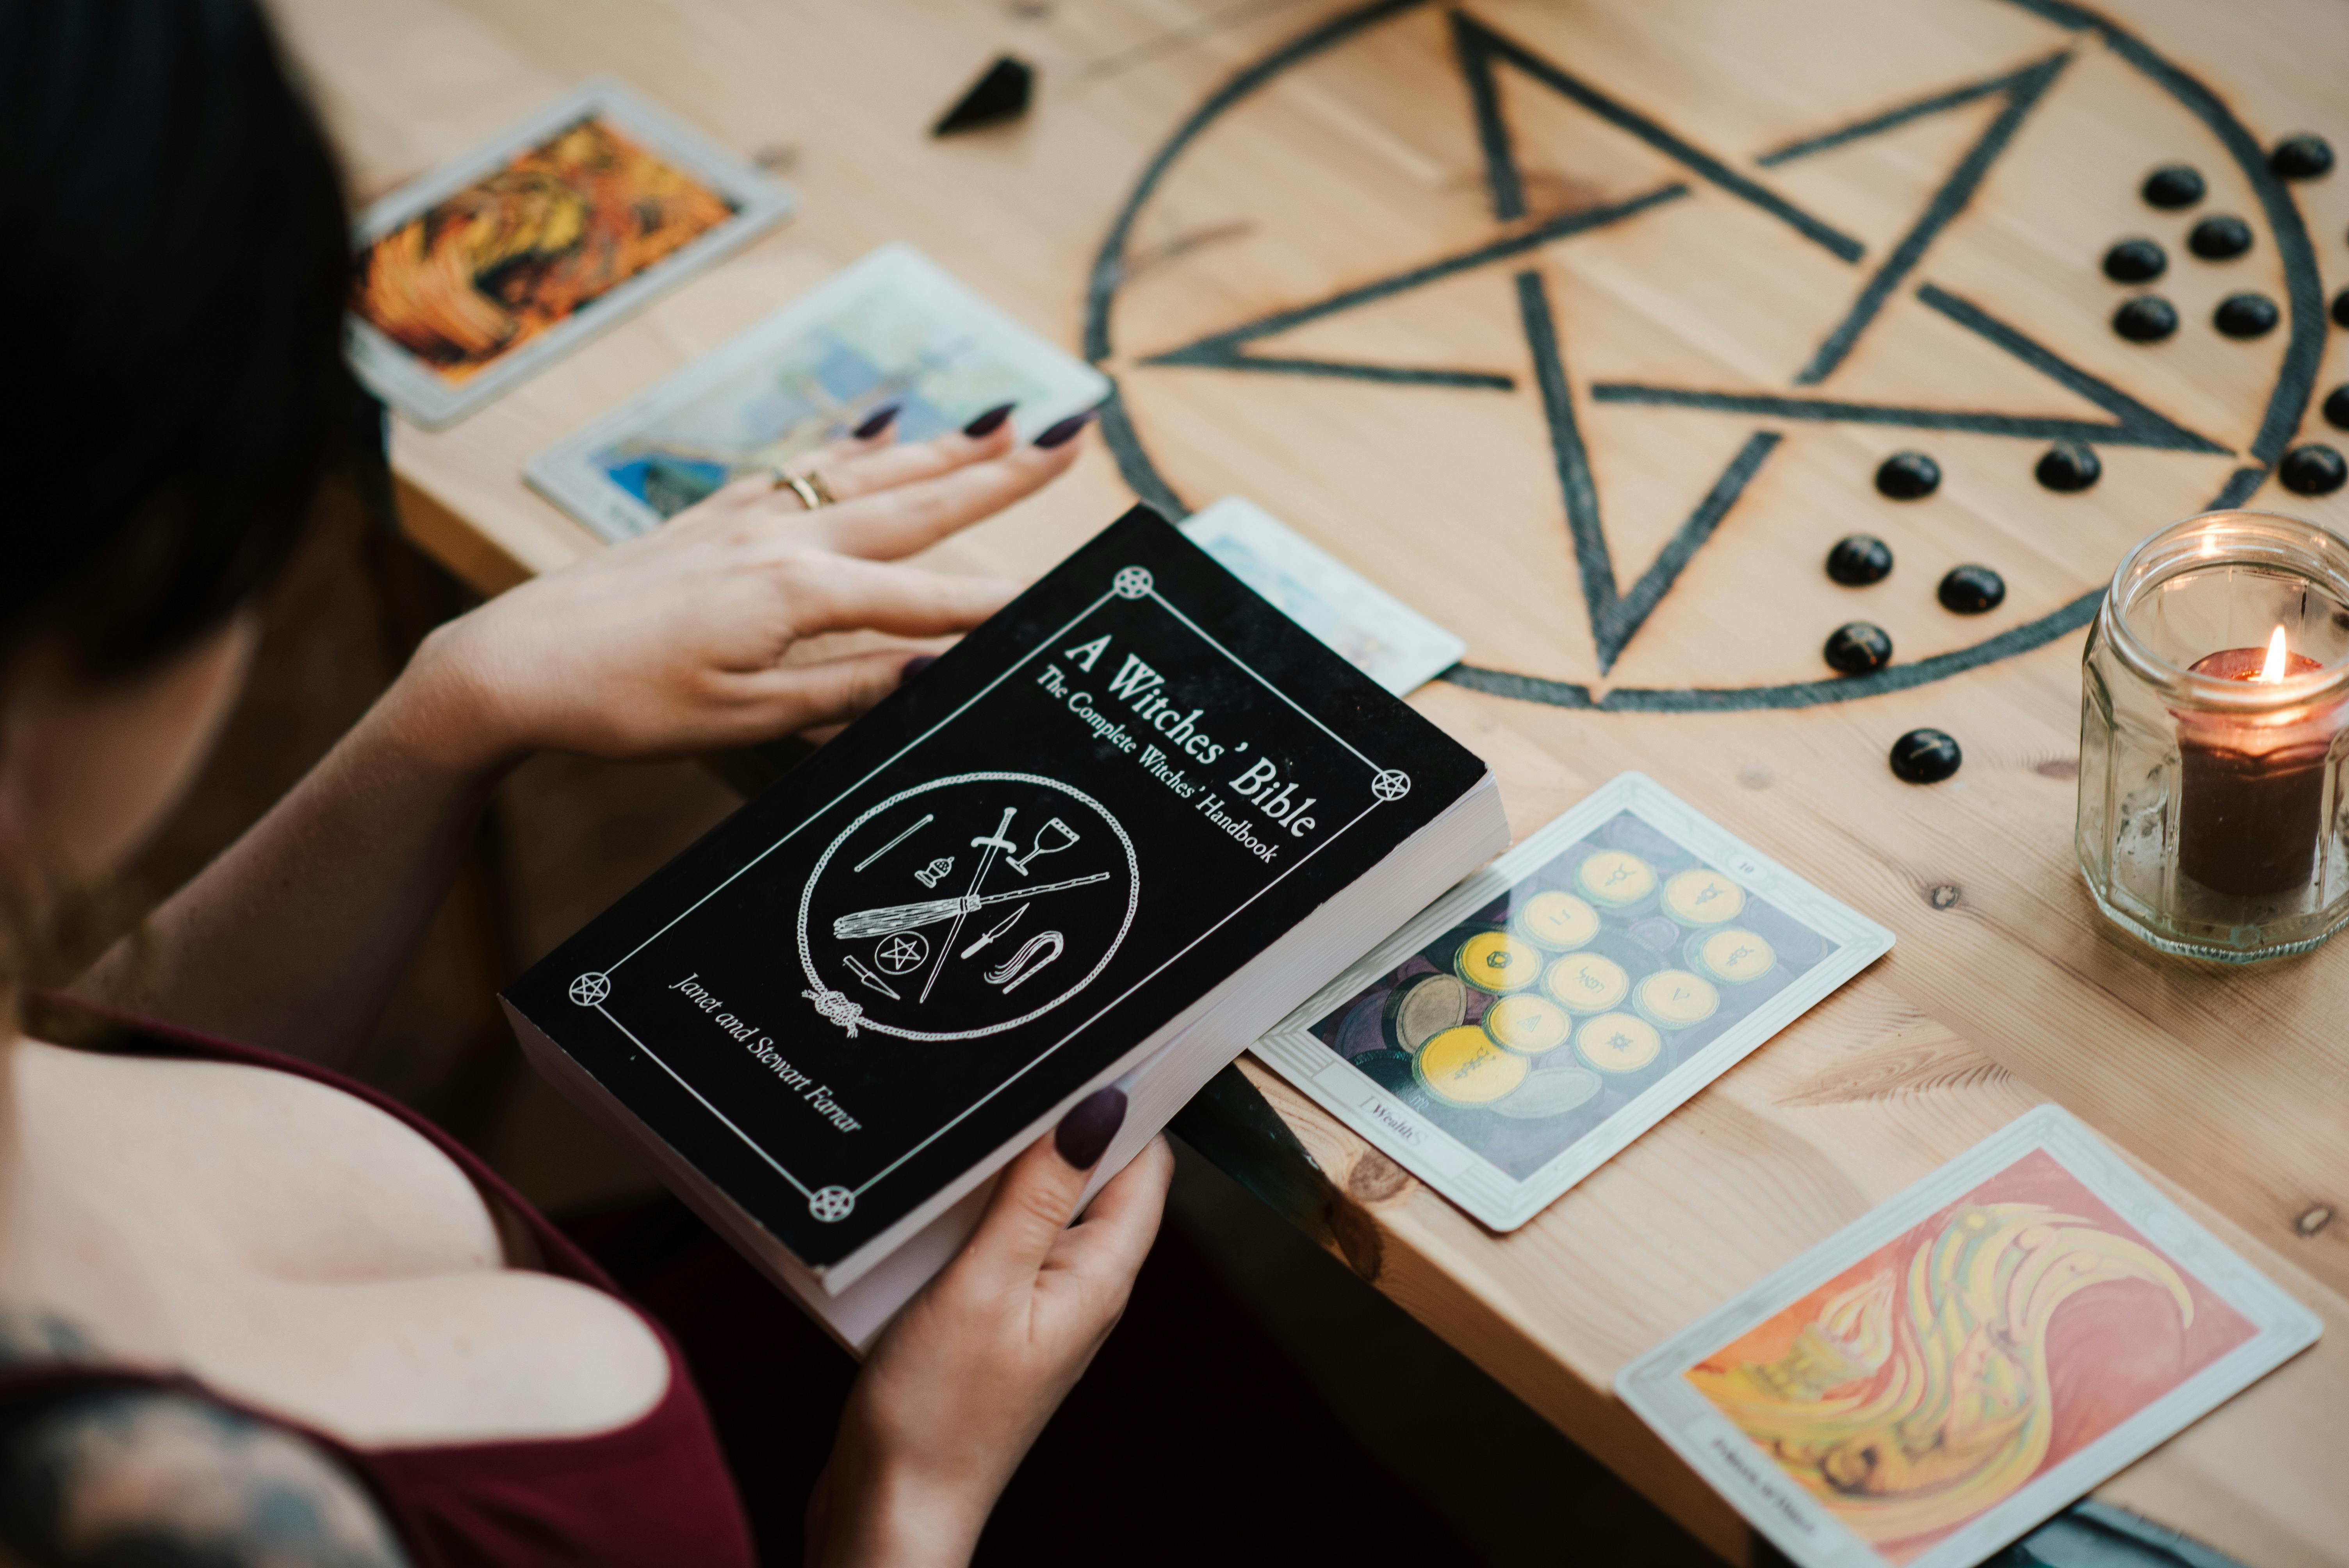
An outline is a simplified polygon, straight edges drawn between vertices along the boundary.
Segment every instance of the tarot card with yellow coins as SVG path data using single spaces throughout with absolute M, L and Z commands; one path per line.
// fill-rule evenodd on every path
M 2320 1320 L 2184 1213 L 2064 1110 L 2044 1104 L 1622 1369 L 1619 1395 L 1743 1514 L 1802 1568 L 1971 1568 L 2316 1340 Z
M 1341 1119 L 1493 1230 L 1515 1229 L 1890 946 L 1891 934 L 1778 865 L 1643 776 L 1627 772 L 1544 827 L 1414 918 L 1257 1044 L 1257 1055 Z

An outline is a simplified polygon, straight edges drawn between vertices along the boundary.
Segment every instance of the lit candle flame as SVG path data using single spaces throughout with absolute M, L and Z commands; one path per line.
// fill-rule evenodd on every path
M 2272 632 L 2259 680 L 2266 684 L 2279 684 L 2284 679 L 2290 666 L 2284 628 L 2279 624 Z

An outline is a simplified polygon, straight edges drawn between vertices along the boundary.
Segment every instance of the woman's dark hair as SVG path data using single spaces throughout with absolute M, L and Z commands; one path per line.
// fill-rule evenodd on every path
M 259 594 L 298 543 L 319 482 L 350 424 L 353 392 L 339 351 L 349 260 L 348 211 L 332 152 L 254 0 L 0 0 L 0 189 L 7 192 L 7 237 L 0 240 L 0 299 L 18 411 L 0 422 L 0 469 L 8 486 L 0 551 L 0 657 L 55 637 L 91 679 L 122 675 L 187 646 Z

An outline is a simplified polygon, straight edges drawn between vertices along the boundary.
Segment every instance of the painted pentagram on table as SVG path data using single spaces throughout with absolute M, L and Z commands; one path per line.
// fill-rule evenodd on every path
M 1303 428 L 1363 412 L 1368 388 L 1386 388 L 1401 442 L 1432 396 L 1537 405 L 1559 546 L 1555 556 L 1507 562 L 1587 627 L 1587 665 L 1525 670 L 1463 665 L 1449 678 L 1485 691 L 1563 706 L 1670 712 L 1804 706 L 1913 686 L 2043 645 L 2089 620 L 2113 560 L 2153 525 L 2217 505 L 2287 504 L 2341 486 L 2339 455 L 2303 428 L 2327 328 L 2314 248 L 2287 182 L 2330 170 L 2323 143 L 2256 133 L 2185 64 L 2069 0 L 1908 0 L 1918 20 L 1979 31 L 1979 50 L 1937 55 L 1883 48 L 1883 70 L 1826 70 L 1819 59 L 1864 60 L 1899 22 L 1872 0 L 1786 11 L 1723 5 L 1705 15 L 1749 32 L 1710 51 L 1754 80 L 1779 73 L 1804 87 L 1743 95 L 1740 107 L 1799 105 L 1737 146 L 1722 143 L 1723 88 L 1686 49 L 1691 5 L 1618 8 L 1600 38 L 1584 15 L 1385 0 L 1337 13 L 1238 73 L 1185 119 L 1145 168 L 1101 247 L 1087 303 L 1086 353 L 1118 382 L 1102 428 L 1136 493 L 1177 517 L 1223 476 L 1185 471 L 1153 444 L 1154 404 L 1191 397 L 1202 377 L 1278 377 L 1281 411 Z M 1378 223 L 1326 244 L 1273 209 L 1203 231 L 1229 240 L 1190 246 L 1169 204 L 1197 213 L 1247 184 L 1216 173 L 1316 157 L 1285 82 L 1346 102 L 1371 78 L 1425 120 L 1457 112 L 1456 132 L 1394 133 L 1398 168 L 1450 135 L 1473 147 L 1486 233 L 1465 243 L 1415 243 L 1414 211 L 1448 235 L 1459 227 L 1443 180 L 1401 180 Z M 1819 579 L 1857 505 L 1902 568 L 1939 586 L 1937 619 L 1911 617 L 1882 638 L 1883 579 L 1837 574 L 1844 614 L 1778 628 L 1785 642 L 1700 686 L 1660 650 L 1665 601 L 1741 593 L 1759 559 L 1801 554 Z M 1644 284 L 1670 315 L 1676 284 L 1711 291 L 1695 320 L 1723 325 L 1703 354 L 1645 364 L 1575 309 L 1588 279 L 1654 268 L 1640 232 L 1660 223 L 1703 261 Z M 2095 99 L 2128 125 L 2160 127 L 2138 150 L 2094 160 L 2127 224 L 2075 238 L 2058 182 L 2030 172 L 2078 164 L 2067 107 Z M 1649 527 L 1609 454 L 1633 418 L 1671 421 L 1688 453 L 1679 511 Z M 1447 361 L 1423 330 L 1392 330 L 1412 302 L 1478 287 L 1494 323 Z M 1777 473 L 1857 465 L 1833 517 Z M 2029 258 L 2044 273 L 2012 289 L 2013 232 L 2053 233 L 2078 255 Z M 2005 514 L 1953 562 L 1931 559 L 1967 511 Z M 1770 366 L 1792 301 L 1821 302 L 1796 353 Z M 1609 59 L 1688 62 L 1628 85 L 1611 79 Z M 1238 293 L 1268 303 L 1213 320 L 1195 302 Z M 2225 346 L 2187 373 L 2160 356 L 2201 340 Z M 1278 281 L 1235 291 L 1253 253 Z M 1299 282 L 1315 254 L 1335 254 L 1322 288 Z M 1588 150 L 1608 141 L 1637 155 L 1596 169 Z M 1191 266 L 1216 268 L 1213 287 L 1184 281 Z M 2067 542 L 2034 556 L 2033 535 Z
M 798 957 L 810 985 L 804 995 L 819 1016 L 861 1037 L 867 1031 L 912 1041 L 971 1041 L 997 1035 L 1051 1012 L 1089 987 L 1122 945 L 1138 904 L 1141 868 L 1123 826 L 1087 793 L 1038 775 L 988 772 L 951 776 L 898 792 L 864 811 L 828 845 L 802 892 L 797 925 Z

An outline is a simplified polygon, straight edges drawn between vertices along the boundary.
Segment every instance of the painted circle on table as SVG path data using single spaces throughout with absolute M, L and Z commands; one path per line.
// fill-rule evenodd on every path
M 2324 304 L 2313 249 L 2302 216 L 2259 141 L 2215 91 L 2139 36 L 2072 0 L 1950 0 L 1951 5 L 2019 10 L 2051 25 L 2072 48 L 2096 44 L 2199 121 L 2212 145 L 2192 150 L 2199 160 L 2232 163 L 2246 180 L 2282 266 L 2290 335 L 2254 437 L 2239 449 L 2213 445 L 2193 449 L 2226 452 L 2238 466 L 2198 510 L 2240 506 L 2267 480 L 2300 424 L 2313 392 L 2325 339 Z M 1463 664 L 1444 677 L 1473 689 L 1547 705 L 1609 711 L 1704 712 L 1816 706 L 1909 689 L 2033 649 L 2088 624 L 2105 591 L 2100 582 L 2065 603 L 1969 645 L 1860 675 L 1771 684 L 1712 687 L 1616 686 L 1599 696 L 1577 682 Z M 1328 17 L 1236 72 L 1181 122 L 1145 164 L 1096 252 L 1084 304 L 1084 356 L 1106 371 L 1112 354 L 1111 317 L 1124 287 L 1134 228 L 1171 173 L 1207 131 L 1279 77 L 1400 16 L 1435 9 L 1433 0 L 1371 0 Z M 1103 435 L 1126 481 L 1142 500 L 1177 519 L 1191 510 L 1158 466 L 1132 416 L 1130 366 L 1112 373 L 1112 392 L 1102 411 Z M 1286 330 L 1281 317 L 1307 319 L 1304 306 L 1200 342 L 1138 363 L 1232 366 L 1254 330 Z M 1461 49 L 1464 61 L 1477 48 L 1521 71 L 1558 70 L 1464 8 L 1453 13 L 1454 31 L 1477 40 Z M 2044 88 L 2059 64 L 2033 87 L 2025 81 L 2041 65 L 2014 70 L 2006 82 L 1969 89 L 1973 97 Z M 1430 382 L 1430 375 L 1376 368 L 1372 380 Z M 1599 596 L 1583 588 L 1595 640 L 1603 640 Z M 1879 263 L 1889 243 L 1867 249 L 1862 276 Z M 1945 295 L 1934 307 L 1955 319 L 1966 302 Z M 2143 177 L 2142 164 L 2113 173 L 2133 189 Z M 1312 360 L 1268 366 L 1268 369 L 1312 374 Z M 1756 433 L 1756 466 L 1779 437 Z M 1463 373 L 1437 372 L 1438 384 L 1477 384 Z M 2146 164 L 2185 149 L 2150 148 Z M 1571 233 L 1575 212 L 1548 220 Z M 1921 294 L 1933 285 L 1913 275 L 1904 281 Z M 1786 221 L 1826 227 L 1796 211 Z M 1598 112 L 1612 116 L 1621 106 L 1605 102 Z M 1729 181 L 1742 179 L 1744 170 L 1723 168 Z M 1973 328 L 1992 336 L 2001 323 Z

